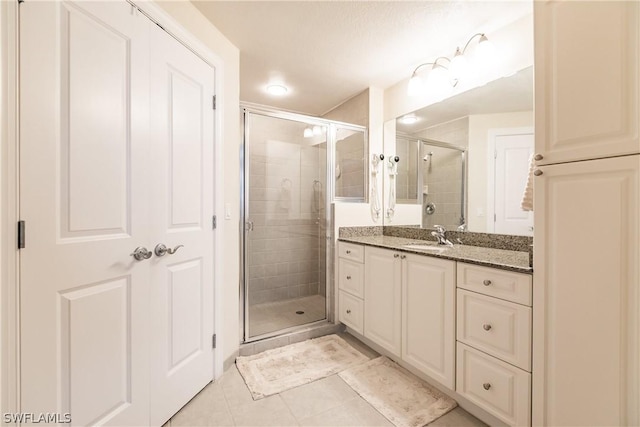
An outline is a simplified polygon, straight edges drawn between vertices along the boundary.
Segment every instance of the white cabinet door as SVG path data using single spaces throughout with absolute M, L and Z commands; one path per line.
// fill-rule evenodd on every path
M 399 252 L 367 246 L 365 252 L 364 335 L 393 354 L 399 356 L 401 352 L 401 262 Z
M 538 165 L 615 156 L 640 152 L 638 129 L 639 115 L 639 69 L 640 49 L 639 34 L 640 24 L 639 15 L 640 3 L 632 1 L 535 1 L 534 6 L 535 58 L 535 117 L 536 153 L 543 155 Z
M 640 155 L 630 156 L 539 167 L 543 174 L 535 178 L 535 198 L 536 202 L 533 310 L 533 425 L 639 425 L 640 354 L 638 348 L 639 314 L 639 229 Z
M 151 48 L 150 63 L 151 105 L 150 114 L 153 167 L 148 173 L 153 177 L 150 222 L 153 227 L 153 246 L 161 243 L 172 249 L 183 245 L 174 254 L 168 253 L 160 257 L 156 254 L 151 261 L 152 269 L 151 305 L 151 388 L 150 401 L 152 425 L 161 425 L 183 406 L 213 378 L 213 231 L 211 225 L 213 210 L 213 115 L 214 69 L 157 26 L 153 24 L 151 32 Z
M 451 389 L 455 389 L 455 262 L 417 255 L 403 254 L 402 279 L 402 359 Z
M 137 261 L 130 255 L 137 246 L 150 247 L 147 207 L 149 199 L 148 154 L 148 75 L 149 21 L 125 2 L 55 2 L 26 2 L 20 6 L 20 158 L 20 210 L 28 232 L 25 249 L 21 250 L 20 281 L 21 303 L 21 409 L 23 413 L 70 412 L 72 425 L 145 425 L 149 423 L 148 337 L 150 259 Z

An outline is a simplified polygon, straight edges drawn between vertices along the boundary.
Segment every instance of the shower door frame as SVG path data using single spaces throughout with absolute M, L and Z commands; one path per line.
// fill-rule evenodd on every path
M 248 343 L 284 334 L 309 327 L 313 325 L 333 322 L 333 301 L 335 297 L 333 286 L 333 237 L 332 204 L 335 200 L 335 160 L 336 128 L 344 128 L 363 131 L 366 139 L 367 132 L 366 127 L 294 113 L 287 112 L 241 103 L 241 109 L 243 128 L 243 134 L 240 153 L 241 180 L 240 207 L 240 256 L 241 260 L 240 273 L 240 322 L 242 326 L 240 333 L 241 343 Z M 250 155 L 250 148 L 249 139 L 250 135 L 249 118 L 251 114 L 299 122 L 312 126 L 326 126 L 327 130 L 326 144 L 325 199 L 325 216 L 319 220 L 325 220 L 325 281 L 326 295 L 325 318 L 314 322 L 294 326 L 264 334 L 254 336 L 250 336 L 248 274 L 248 248 L 247 241 L 249 209 Z

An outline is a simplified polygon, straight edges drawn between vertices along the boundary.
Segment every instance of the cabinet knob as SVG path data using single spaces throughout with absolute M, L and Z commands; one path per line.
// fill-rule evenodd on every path
M 543 173 L 542 170 L 538 169 L 537 169 L 532 173 L 536 176 L 540 176 L 544 174 Z
M 486 286 L 490 286 L 492 284 L 491 280 L 485 279 L 483 282 L 484 285 Z
M 489 324 L 483 324 L 483 329 L 486 331 L 488 331 L 492 329 L 492 326 Z
M 401 258 L 402 259 L 406 259 L 406 255 L 401 255 L 400 259 Z
M 346 250 L 346 254 L 350 254 L 351 252 L 351 250 Z
M 346 278 L 347 280 L 351 280 L 351 276 L 349 275 L 347 275 Z
M 542 154 L 537 154 L 534 156 L 534 160 L 539 161 L 543 159 L 544 158 Z
M 350 314 L 351 312 L 350 308 L 349 310 L 348 308 L 346 311 L 347 314 Z
M 398 254 L 394 254 L 394 258 L 397 258 L 401 255 Z
M 491 384 L 489 383 L 483 383 L 483 387 L 485 390 L 489 390 L 491 388 Z

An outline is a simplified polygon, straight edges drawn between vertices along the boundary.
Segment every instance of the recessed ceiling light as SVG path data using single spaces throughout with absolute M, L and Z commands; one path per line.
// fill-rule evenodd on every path
M 418 117 L 413 114 L 412 114 L 404 116 L 400 120 L 400 122 L 404 124 L 409 125 L 413 124 L 419 121 Z
M 266 89 L 269 94 L 276 96 L 281 96 L 285 95 L 288 91 L 287 87 L 284 86 L 279 84 L 273 84 L 268 86 L 267 87 Z

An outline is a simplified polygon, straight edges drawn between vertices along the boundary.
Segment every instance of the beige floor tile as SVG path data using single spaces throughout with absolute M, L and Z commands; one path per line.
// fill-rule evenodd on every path
M 440 427 L 483 427 L 487 425 L 463 409 L 458 407 L 429 424 L 429 426 Z
M 224 374 L 221 380 L 222 389 L 228 406 L 231 408 L 237 406 L 244 405 L 254 401 L 242 377 L 238 371 L 235 365 L 234 365 Z
M 301 426 L 325 426 L 330 427 L 357 426 L 367 427 L 382 426 L 394 426 L 390 422 L 365 401 L 359 397 L 347 402 L 343 405 L 315 415 L 310 417 L 299 420 Z
M 179 412 L 172 417 L 171 422 L 171 426 L 175 427 L 180 426 L 230 426 L 234 424 L 224 396 L 223 390 L 221 385 L 217 383 L 211 383 L 182 408 Z
M 308 418 L 330 409 L 343 405 L 347 401 L 357 398 L 359 396 L 340 377 L 334 375 L 281 393 L 282 397 L 294 416 L 298 419 Z
M 279 394 L 241 405 L 230 407 L 231 412 L 236 426 L 297 426 L 298 424 L 295 418 Z

